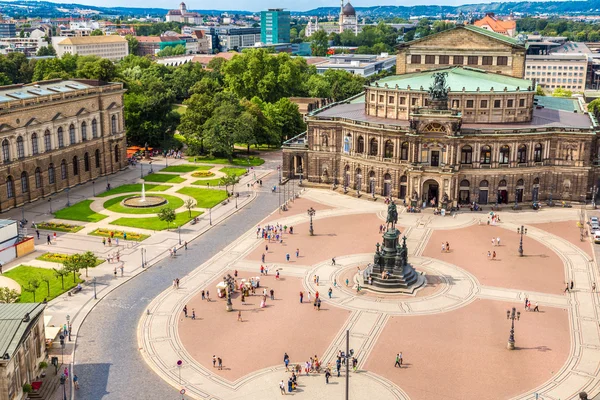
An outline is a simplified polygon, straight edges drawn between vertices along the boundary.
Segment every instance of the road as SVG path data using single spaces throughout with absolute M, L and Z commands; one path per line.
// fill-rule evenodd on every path
M 214 227 L 198 239 L 189 244 L 188 251 L 179 253 L 175 260 L 165 259 L 141 274 L 120 286 L 103 299 L 86 318 L 78 333 L 75 354 L 75 373 L 79 376 L 80 388 L 75 396 L 80 399 L 92 400 L 101 399 L 109 400 L 134 399 L 182 399 L 176 389 L 166 383 L 149 368 L 139 352 L 136 331 L 139 318 L 152 299 L 171 286 L 173 279 L 183 277 L 213 256 L 243 233 L 258 223 L 278 207 L 278 195 L 271 192 L 270 188 L 277 183 L 277 173 L 273 173 L 263 181 L 263 186 L 255 200 L 245 208 Z M 275 169 L 272 164 L 268 169 Z

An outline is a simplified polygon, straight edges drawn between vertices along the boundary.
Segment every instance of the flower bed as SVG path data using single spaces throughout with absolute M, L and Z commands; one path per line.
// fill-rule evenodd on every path
M 115 237 L 120 239 L 124 239 L 124 232 L 127 236 L 127 240 L 137 241 L 140 242 L 151 236 L 149 235 L 126 231 L 113 230 L 109 229 L 99 228 L 87 234 L 89 235 L 105 237 Z
M 192 177 L 201 178 L 206 178 L 214 176 L 215 174 L 209 171 L 200 171 L 198 172 L 194 172 L 192 175 Z
M 71 255 L 72 254 L 56 253 L 44 253 L 44 254 L 36 258 L 38 260 L 50 262 L 61 263 L 61 264 L 65 262 Z M 106 260 L 101 259 L 97 259 L 96 266 L 97 266 L 101 264 Z
M 75 233 L 79 231 L 84 228 L 84 226 L 67 224 L 65 223 L 44 222 L 36 224 L 38 230 L 46 230 Z

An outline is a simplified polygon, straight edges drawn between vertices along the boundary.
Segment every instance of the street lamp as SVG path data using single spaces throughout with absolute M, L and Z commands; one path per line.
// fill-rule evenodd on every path
M 92 180 L 93 194 L 94 198 L 96 196 L 95 191 L 95 180 Z
M 179 374 L 179 383 L 180 387 L 182 386 L 181 383 L 181 374 L 182 360 L 178 360 L 177 363 L 178 370 Z M 184 398 L 183 391 L 181 392 L 182 396 L 182 400 Z
M 316 213 L 316 211 L 312 207 L 307 210 L 307 214 L 309 215 L 310 219 L 310 226 L 309 231 L 311 236 L 314 236 L 313 221 L 313 217 Z
M 238 206 L 238 201 L 239 193 L 235 193 L 235 202 L 236 202 L 235 207 L 237 210 Z
M 141 248 L 140 251 L 141 249 L 141 267 L 144 268 L 145 268 L 145 265 L 144 254 L 146 250 L 145 248 Z
M 375 199 L 375 181 L 373 180 L 371 180 L 371 190 L 373 199 Z
M 521 235 L 520 237 L 520 241 L 519 248 L 518 250 L 521 257 L 523 256 L 523 235 L 526 235 L 527 233 L 527 228 L 524 228 L 523 224 L 520 228 L 517 228 L 517 233 Z
M 26 227 L 27 221 L 25 218 L 24 209 L 24 200 L 23 198 L 23 203 L 21 207 L 22 216 L 21 223 L 23 227 Z
M 143 178 L 143 163 L 140 162 L 140 178 Z
M 68 340 L 71 341 L 71 328 L 70 319 L 70 315 L 66 315 L 67 326 L 68 330 Z
M 107 170 L 106 173 L 106 181 L 107 183 L 106 190 L 110 190 L 109 175 Z
M 507 346 L 507 349 L 512 350 L 516 349 L 515 348 L 514 327 L 514 321 L 520 319 L 520 312 L 517 312 L 515 307 L 513 307 L 512 310 L 507 310 L 507 319 L 511 320 L 511 328 Z
M 181 239 L 181 225 L 179 225 L 178 230 L 179 241 L 179 245 L 181 245 L 182 244 Z
M 209 223 L 212 227 L 212 210 L 213 209 L 209 208 Z
M 149 162 L 150 168 L 149 174 L 150 173 L 154 172 L 153 171 L 152 165 L 152 161 Z
M 277 169 L 278 171 L 278 180 L 280 186 L 282 181 L 281 165 L 278 165 Z
M 67 203 L 66 206 L 69 207 L 70 205 L 70 201 L 69 196 L 70 188 L 66 188 L 67 199 Z
M 94 292 L 94 299 L 97 299 L 96 286 L 96 281 L 97 281 L 96 277 L 93 277 L 92 280 Z
M 53 213 L 52 210 L 51 202 L 51 198 L 48 198 L 49 209 L 49 213 L 51 214 Z

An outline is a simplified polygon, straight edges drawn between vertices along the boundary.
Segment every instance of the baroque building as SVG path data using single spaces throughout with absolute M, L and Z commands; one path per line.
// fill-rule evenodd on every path
M 57 192 L 120 170 L 127 166 L 123 106 L 123 85 L 119 83 L 108 83 L 92 80 L 51 80 L 28 85 L 16 85 L 0 87 L 0 212 L 40 198 L 47 197 Z
M 451 30 L 403 45 L 398 55 L 399 75 L 388 77 L 366 86 L 364 92 L 345 101 L 328 105 L 308 115 L 306 132 L 284 143 L 283 176 L 303 179 L 311 184 L 336 185 L 341 189 L 395 197 L 414 205 L 446 203 L 452 205 L 476 202 L 483 204 L 541 201 L 552 198 L 576 201 L 592 198 L 596 192 L 597 170 L 593 161 L 598 158 L 596 134 L 598 130 L 596 119 L 583 110 L 578 100 L 535 97 L 535 81 L 523 79 L 525 48 L 510 38 L 475 27 L 459 26 Z M 478 63 L 455 63 L 451 58 L 470 57 L 466 54 L 477 54 Z M 451 57 L 450 62 L 439 62 L 444 54 Z M 422 57 L 419 64 L 412 57 L 418 54 Z M 431 63 L 424 62 L 429 54 Z

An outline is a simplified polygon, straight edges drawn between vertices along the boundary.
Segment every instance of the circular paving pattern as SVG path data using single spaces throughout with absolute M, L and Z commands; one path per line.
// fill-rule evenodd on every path
M 127 207 L 142 208 L 154 207 L 162 205 L 167 203 L 167 200 L 161 197 L 157 196 L 144 196 L 146 197 L 138 196 L 135 196 L 124 199 L 122 203 Z
M 153 198 L 160 199 L 163 201 L 158 205 L 147 207 L 133 207 L 124 204 L 124 201 L 133 197 L 138 197 L 139 195 L 132 195 L 132 194 L 114 197 L 104 202 L 103 207 L 108 210 L 118 213 L 129 214 L 155 214 L 159 212 L 161 208 L 167 206 L 175 210 L 183 206 L 184 200 L 176 196 L 163 194 L 153 194 L 146 196 L 146 199 Z

